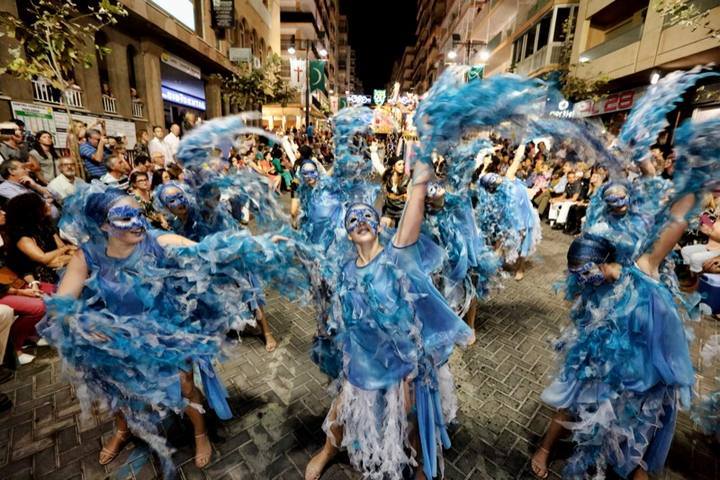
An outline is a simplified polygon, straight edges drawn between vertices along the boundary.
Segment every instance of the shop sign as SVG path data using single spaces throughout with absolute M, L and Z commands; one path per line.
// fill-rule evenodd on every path
M 204 99 L 200 99 L 169 88 L 165 86 L 161 86 L 161 95 L 163 99 L 168 101 L 200 110 L 205 111 L 206 109 L 206 103 Z
M 233 47 L 229 49 L 229 55 L 230 61 L 235 63 L 250 62 L 252 58 L 252 52 L 250 48 L 239 48 Z
M 550 111 L 549 115 L 554 117 L 567 119 L 568 118 L 573 118 L 576 116 L 573 109 L 570 108 L 570 103 L 566 100 L 563 99 L 558 103 L 557 110 Z
M 573 112 L 576 117 L 587 117 L 622 111 L 631 109 L 636 101 L 644 92 L 644 87 L 623 91 L 606 96 L 596 101 L 589 99 L 576 103 L 573 108 Z
M 234 27 L 234 0 L 212 0 L 211 6 L 212 12 L 212 22 L 213 28 L 220 29 L 229 29 Z
M 201 79 L 201 72 L 199 68 L 192 64 L 166 52 L 161 53 L 161 61 L 197 79 Z
M 354 94 L 347 96 L 347 101 L 349 105 L 354 106 L 369 105 L 372 101 L 371 96 Z

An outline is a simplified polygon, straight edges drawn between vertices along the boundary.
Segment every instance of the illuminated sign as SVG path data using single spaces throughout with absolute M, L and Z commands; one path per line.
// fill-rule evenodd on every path
M 636 99 L 639 99 L 645 88 L 641 88 L 629 90 L 612 94 L 595 101 L 589 99 L 579 102 L 574 105 L 573 111 L 576 117 L 586 117 L 627 110 L 632 108 Z
M 574 118 L 575 116 L 573 109 L 570 109 L 570 103 L 566 100 L 562 99 L 558 104 L 558 109 L 554 111 L 550 111 L 548 115 L 560 118 Z
M 380 106 L 384 104 L 386 99 L 386 90 L 381 90 L 375 89 L 373 95 L 373 100 L 376 105 Z
M 355 94 L 347 96 L 347 101 L 349 105 L 353 106 L 366 105 L 371 104 L 372 100 L 369 96 L 365 95 L 360 95 Z
M 161 95 L 163 99 L 175 103 L 204 111 L 206 110 L 206 103 L 204 99 L 197 98 L 169 88 L 165 86 L 161 86 Z

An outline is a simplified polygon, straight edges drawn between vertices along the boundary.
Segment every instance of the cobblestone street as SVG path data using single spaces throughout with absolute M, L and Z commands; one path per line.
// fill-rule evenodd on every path
M 566 309 L 551 287 L 562 275 L 569 237 L 547 229 L 539 257 L 521 283 L 508 278 L 504 287 L 479 309 L 477 324 L 478 343 L 472 348 L 456 353 L 451 362 L 459 388 L 460 424 L 452 429 L 453 447 L 445 454 L 445 471 L 447 479 L 490 479 L 533 478 L 528 469 L 528 458 L 553 412 L 540 403 L 539 395 L 555 362 L 548 342 L 566 322 Z M 308 352 L 314 328 L 313 313 L 270 294 L 267 312 L 280 344 L 275 353 L 267 354 L 260 339 L 249 336 L 231 350 L 221 368 L 236 416 L 219 427 L 212 464 L 202 471 L 194 467 L 192 445 L 180 446 L 174 457 L 179 479 L 299 479 L 307 461 L 324 440 L 320 426 L 330 403 L 325 378 L 309 359 Z M 145 480 L 158 477 L 158 466 L 141 442 L 132 443 L 106 468 L 97 463 L 102 441 L 112 434 L 113 426 L 107 411 L 83 418 L 70 386 L 63 381 L 56 355 L 49 349 L 39 349 L 36 363 L 18 369 L 16 378 L 0 387 L 15 402 L 14 410 L 0 418 L 0 480 L 35 478 L 64 480 L 109 478 Z M 718 479 L 717 448 L 694 431 L 687 417 L 682 415 L 664 479 Z M 328 470 L 323 479 L 357 478 L 343 456 Z M 552 463 L 552 478 L 559 478 L 563 463 L 559 458 Z M 558 457 L 568 456 L 569 445 L 563 446 Z

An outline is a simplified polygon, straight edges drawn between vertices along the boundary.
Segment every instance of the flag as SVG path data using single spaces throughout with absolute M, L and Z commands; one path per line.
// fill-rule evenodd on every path
M 317 90 L 325 91 L 325 62 L 321 60 L 312 60 L 309 62 L 310 74 L 309 72 L 310 86 L 310 92 Z
M 305 60 L 292 58 L 290 61 L 290 65 L 291 69 L 290 74 L 290 81 L 289 83 L 291 87 L 301 92 L 304 92 L 306 85 L 306 65 Z
M 344 96 L 339 98 L 339 102 L 338 107 L 340 109 L 346 108 L 348 106 L 347 97 Z
M 484 65 L 477 65 L 470 68 L 467 73 L 467 81 L 469 82 L 473 80 L 482 80 L 484 75 Z

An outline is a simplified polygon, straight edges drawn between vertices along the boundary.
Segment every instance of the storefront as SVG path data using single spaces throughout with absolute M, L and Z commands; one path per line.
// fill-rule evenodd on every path
M 205 118 L 206 105 L 205 88 L 205 83 L 202 79 L 201 71 L 198 67 L 166 52 L 161 55 L 161 89 L 163 101 L 166 127 L 173 123 L 181 123 L 185 114 L 190 111 L 200 118 Z
M 608 131 L 616 135 L 624 123 L 629 112 L 635 103 L 642 95 L 647 88 L 645 86 L 613 93 L 596 100 L 588 99 L 574 104 L 572 110 L 573 117 L 578 118 L 594 117 L 600 120 Z
M 720 82 L 699 86 L 693 99 L 693 107 L 692 118 L 697 121 L 701 121 L 720 118 Z

